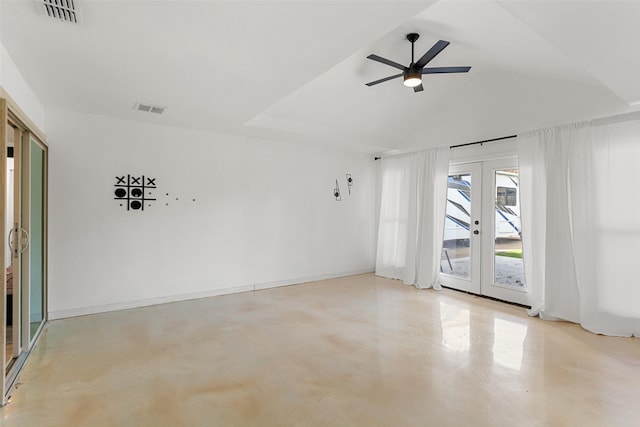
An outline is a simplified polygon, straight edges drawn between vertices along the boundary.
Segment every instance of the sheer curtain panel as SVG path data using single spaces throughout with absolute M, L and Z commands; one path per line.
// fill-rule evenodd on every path
M 640 143 L 640 118 L 635 115 L 591 122 L 591 138 L 571 147 L 569 166 L 571 190 L 570 196 L 575 263 L 580 292 L 581 323 L 587 330 L 608 335 L 640 336 L 640 277 L 638 269 L 638 255 L 640 251 Z
M 406 284 L 414 285 L 419 288 L 439 287 L 438 280 L 445 213 L 449 154 L 449 148 L 439 148 L 381 160 L 381 199 L 376 268 L 376 275 L 401 280 Z
M 637 219 L 640 206 L 640 174 L 636 173 L 640 162 L 640 115 L 634 114 L 531 132 L 517 137 L 520 162 L 524 256 L 526 280 L 530 288 L 531 314 L 547 318 L 563 319 L 579 323 L 586 329 L 596 333 L 624 336 L 640 335 L 640 279 L 635 268 L 640 247 L 640 224 Z

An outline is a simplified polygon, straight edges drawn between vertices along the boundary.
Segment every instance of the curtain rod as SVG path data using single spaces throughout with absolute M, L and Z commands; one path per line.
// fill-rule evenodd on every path
M 453 145 L 449 147 L 451 149 L 466 146 L 481 144 L 503 140 L 507 139 L 516 138 L 518 134 L 513 134 L 515 135 L 512 135 L 496 138 L 479 141 L 468 143 L 463 144 Z M 377 156 L 373 158 L 376 161 L 381 159 L 383 157 L 379 156 Z
M 474 142 L 455 145 L 450 146 L 449 148 L 451 149 L 466 146 L 475 145 L 480 144 L 481 145 L 485 143 L 498 141 L 508 139 L 515 138 L 518 136 L 516 134 L 512 135 L 490 139 Z

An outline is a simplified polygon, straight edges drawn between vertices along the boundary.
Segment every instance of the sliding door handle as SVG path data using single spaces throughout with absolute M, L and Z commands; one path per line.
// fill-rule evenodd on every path
M 21 244 L 20 253 L 23 253 L 28 249 L 30 241 L 30 235 L 28 231 L 21 227 L 21 239 L 20 237 Z
M 16 256 L 18 255 L 16 246 L 13 240 L 13 236 L 17 227 L 17 226 L 10 229 L 8 237 L 8 245 L 14 257 L 18 257 Z

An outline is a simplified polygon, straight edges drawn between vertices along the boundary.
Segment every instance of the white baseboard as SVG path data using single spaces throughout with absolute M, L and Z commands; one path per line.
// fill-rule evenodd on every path
M 325 274 L 304 277 L 293 279 L 278 281 L 261 283 L 253 285 L 255 291 L 278 287 L 302 284 L 305 283 L 316 281 L 331 279 L 356 275 L 369 273 L 373 273 L 375 269 L 363 269 L 361 270 L 357 270 L 339 273 Z
M 199 292 L 175 295 L 138 300 L 69 309 L 50 311 L 48 313 L 48 320 L 53 320 L 122 310 L 175 302 L 237 293 L 263 290 L 278 287 L 296 285 L 316 281 L 369 273 L 373 273 L 373 268 L 337 273 L 332 273 L 268 282 L 230 287 Z

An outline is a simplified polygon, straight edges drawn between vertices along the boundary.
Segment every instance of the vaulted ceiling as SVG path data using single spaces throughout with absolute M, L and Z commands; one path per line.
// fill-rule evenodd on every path
M 45 107 L 289 142 L 318 144 L 371 153 L 447 145 L 503 136 L 548 126 L 610 115 L 640 108 L 640 24 L 640 1 L 363 1 L 77 1 L 80 17 L 79 24 L 62 23 L 45 15 L 36 0 L 2 0 L 0 40 Z M 420 33 L 415 55 L 420 56 L 440 38 L 452 42 L 429 66 L 472 65 L 468 74 L 430 75 L 423 77 L 424 92 L 415 93 L 398 79 L 368 88 L 364 83 L 397 73 L 395 69 L 365 58 L 372 52 L 403 64 L 410 62 L 410 45 L 404 37 L 409 32 Z M 133 110 L 136 101 L 164 106 L 168 109 L 160 116 Z

